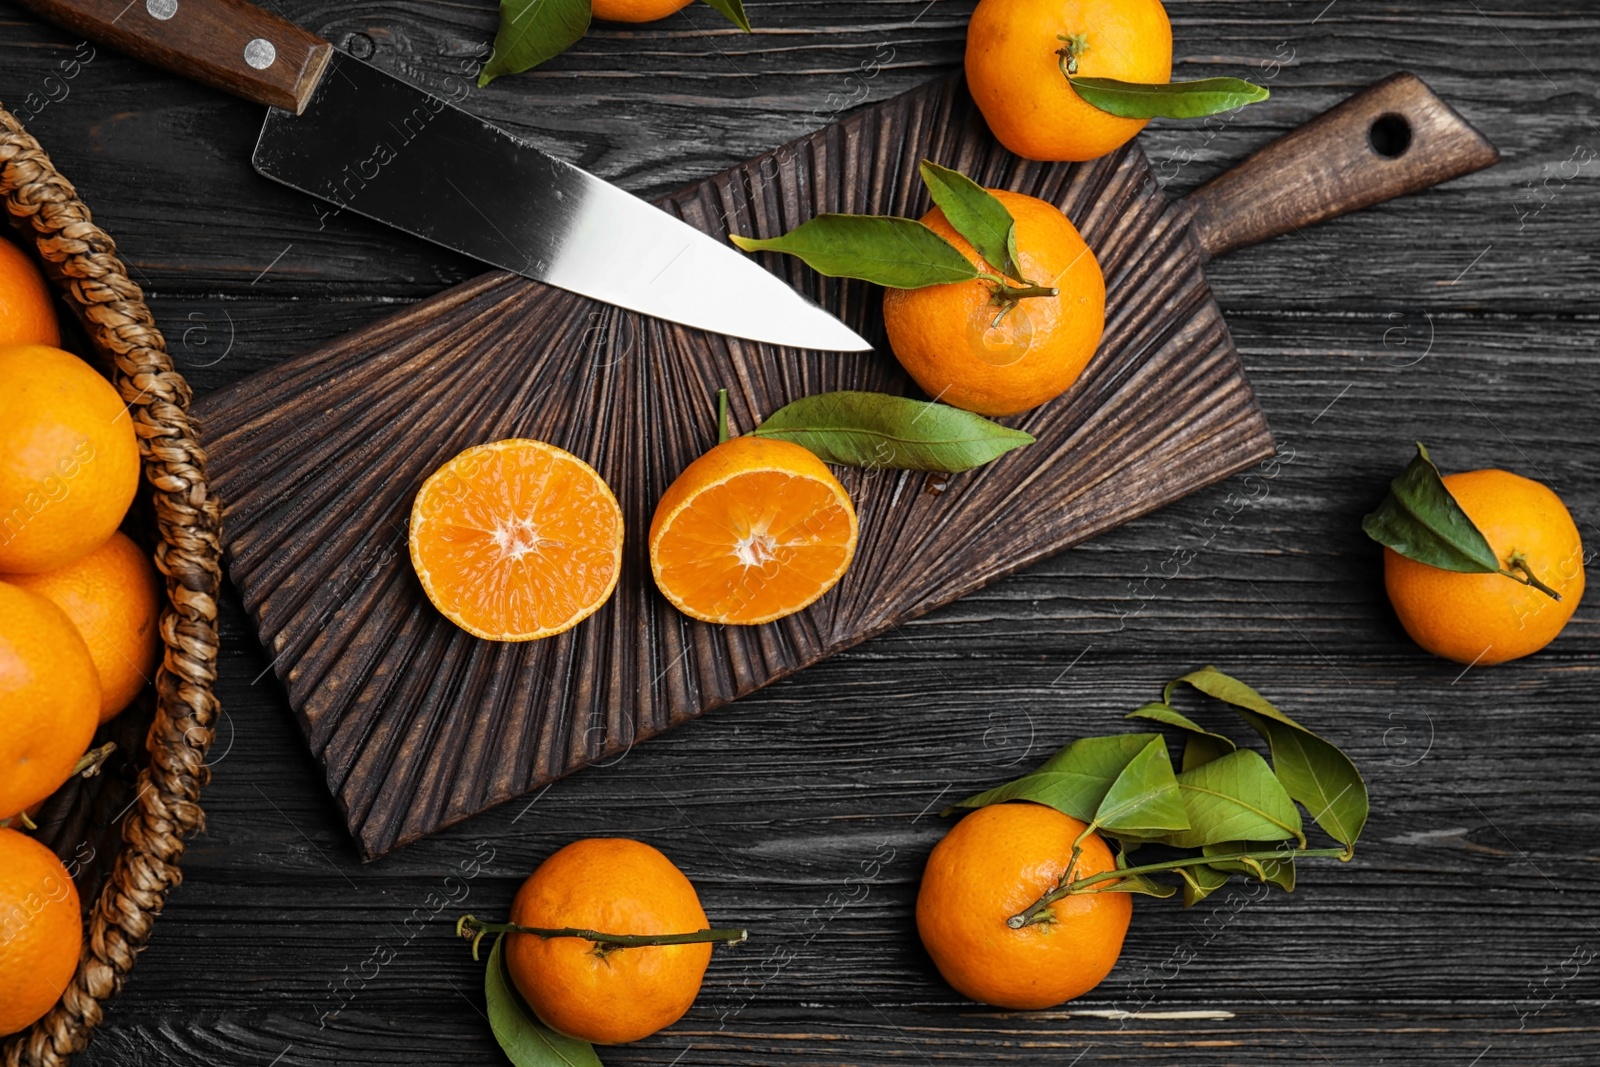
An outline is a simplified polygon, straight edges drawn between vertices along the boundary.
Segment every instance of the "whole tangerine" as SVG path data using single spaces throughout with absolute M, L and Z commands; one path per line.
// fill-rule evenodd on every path
M 97 727 L 101 700 L 100 684 L 90 652 L 71 621 L 57 606 L 37 594 L 0 581 L 0 818 L 14 815 L 45 799 L 68 779 L 77 760 L 87 750 Z
M 0 460 L 0 573 L 34 573 L 56 569 L 75 561 L 106 541 L 117 530 L 138 488 L 141 458 L 132 420 L 115 388 L 86 362 L 69 353 L 43 344 L 0 346 Z
M 59 327 L 47 281 L 33 262 L 19 247 L 0 238 L 0 344 L 39 344 L 55 346 L 60 344 Z
M 1039 161 L 1085 161 L 1103 156 L 1131 140 L 1149 121 L 1110 115 L 1083 100 L 1069 84 L 1063 65 L 1081 77 L 1111 78 L 1136 83 L 1166 83 L 1171 76 L 1172 38 L 1170 23 L 1160 0 L 979 0 L 968 25 L 964 68 L 969 90 L 997 140 L 1015 154 Z
M 0 828 L 0 1036 L 15 1033 L 35 1023 L 59 1000 L 76 969 L 83 942 L 79 895 L 70 875 L 55 854 L 39 842 L 15 830 Z
M 1560 601 L 1535 588 L 1497 573 L 1463 573 L 1440 569 L 1384 548 L 1384 575 L 1387 594 L 1407 634 L 1426 651 L 1463 664 L 1489 665 L 1527 656 L 1545 647 L 1562 631 L 1579 604 L 1585 588 L 1584 552 L 1578 529 L 1561 499 L 1546 485 L 1504 470 L 1486 469 L 1442 476 L 1442 483 L 1481 532 L 1504 567 L 1519 575 L 1521 566 L 1560 595 Z
M 1058 292 L 1005 300 L 1005 291 L 989 280 L 977 279 L 908 290 L 891 288 L 884 291 L 884 317 L 891 348 L 902 365 L 928 395 L 941 402 L 989 416 L 1007 416 L 1032 408 L 1063 393 L 1078 379 L 1098 347 L 1104 325 L 1106 285 L 1097 259 L 1074 226 L 1056 206 L 1035 197 L 991 188 L 1014 219 L 1017 266 L 1026 282 Z M 936 207 L 921 219 L 983 272 L 998 275 Z
M 149 556 L 120 530 L 87 555 L 61 568 L 36 574 L 0 575 L 0 580 L 35 593 L 54 603 L 73 623 L 90 652 L 101 686 L 100 722 L 107 722 L 127 706 L 152 679 L 160 656 L 159 616 L 161 592 L 160 578 Z
M 713 950 L 709 943 L 609 948 L 584 939 L 509 933 L 505 943 L 505 965 L 518 991 L 545 1025 L 570 1036 L 602 1045 L 637 1041 L 679 1020 L 697 996 Z M 570 843 L 546 859 L 522 885 L 511 906 L 512 923 L 546 929 L 581 929 L 613 934 L 650 935 L 693 932 L 708 925 L 693 884 L 664 854 L 645 843 L 623 838 L 589 838 Z
M 1032 1010 L 1055 1006 L 1091 990 L 1109 974 L 1120 954 L 1133 909 L 1127 892 L 1097 891 L 1072 894 L 1050 905 L 1051 920 L 1014 928 L 1008 922 L 1055 888 L 1069 866 L 1075 841 L 1081 847 L 1073 877 L 1083 879 L 1115 868 L 1115 857 L 1098 834 L 1083 835 L 1086 824 L 1054 809 L 1028 801 L 989 805 L 965 815 L 933 849 L 923 875 L 916 904 L 917 931 L 941 975 L 959 994 L 998 1007 Z

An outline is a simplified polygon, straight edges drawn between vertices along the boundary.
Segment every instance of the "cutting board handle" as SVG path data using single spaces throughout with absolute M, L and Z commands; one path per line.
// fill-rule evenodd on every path
M 1391 75 L 1273 142 L 1185 198 L 1193 211 L 1192 229 L 1207 256 L 1213 257 L 1343 214 L 1420 190 L 1497 163 L 1498 150 L 1412 73 Z
M 87 39 L 170 71 L 266 106 L 275 106 L 298 114 L 308 101 L 330 58 L 332 45 L 246 0 L 22 0 L 23 4 L 43 19 L 85 35 Z

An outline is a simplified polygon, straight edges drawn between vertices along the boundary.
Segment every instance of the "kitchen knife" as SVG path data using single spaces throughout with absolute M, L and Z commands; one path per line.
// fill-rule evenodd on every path
M 99 43 L 270 108 L 252 160 L 260 173 L 329 203 L 533 279 L 636 311 L 709 331 L 799 348 L 861 352 L 871 345 L 746 256 L 630 194 L 475 118 L 443 97 L 411 86 L 244 0 L 22 0 L 36 14 Z

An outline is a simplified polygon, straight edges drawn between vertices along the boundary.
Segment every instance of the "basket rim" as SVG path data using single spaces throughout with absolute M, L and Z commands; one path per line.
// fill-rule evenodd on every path
M 191 413 L 192 391 L 173 363 L 140 289 L 130 278 L 111 237 L 98 227 L 74 188 L 16 118 L 0 106 L 0 196 L 15 233 L 30 240 L 55 288 L 69 303 L 98 354 L 110 365 L 110 379 L 127 405 L 138 438 L 143 478 L 151 492 L 157 537 L 154 558 L 166 586 L 159 624 L 164 656 L 155 676 L 155 706 L 133 801 L 122 817 L 121 845 L 89 912 L 78 967 L 60 1000 L 33 1026 L 0 1040 L 0 1062 L 7 1067 L 60 1067 L 85 1046 L 103 1016 L 103 1002 L 118 994 L 172 888 L 180 883 L 185 839 L 205 826 L 199 796 L 210 775 L 205 760 L 220 707 L 214 693 L 218 647 L 217 604 L 221 581 L 220 508 L 205 479 L 205 454 Z

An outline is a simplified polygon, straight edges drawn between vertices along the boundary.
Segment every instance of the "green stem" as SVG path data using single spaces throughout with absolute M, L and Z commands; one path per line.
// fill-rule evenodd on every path
M 456 924 L 456 935 L 472 943 L 473 958 L 478 960 L 478 947 L 483 937 L 491 933 L 520 933 L 545 938 L 579 938 L 592 942 L 601 953 L 627 948 L 722 942 L 732 945 L 744 942 L 749 937 L 745 929 L 705 929 L 684 933 L 639 935 L 606 933 L 584 928 L 552 928 L 530 927 L 512 923 L 491 923 L 482 921 L 469 914 L 461 917 Z
M 1086 34 L 1058 34 L 1057 39 L 1065 43 L 1057 52 L 1058 64 L 1063 75 L 1069 78 L 1078 72 L 1078 59 L 1089 50 Z
M 728 392 L 726 388 L 718 389 L 718 429 L 717 444 L 723 444 L 729 439 L 728 412 Z
M 1127 868 L 1109 870 L 1059 885 L 1041 897 L 1026 909 L 1007 920 L 1008 927 L 1015 929 L 1052 920 L 1051 905 L 1070 895 L 1094 891 L 1093 887 L 1101 883 L 1136 875 L 1152 874 L 1211 863 L 1250 860 L 1275 860 L 1303 858 L 1335 858 L 1344 856 L 1344 849 L 1325 848 L 1231 853 L 1187 857 Z
M 1559 593 L 1536 577 L 1527 563 L 1525 557 L 1522 553 L 1518 552 L 1512 554 L 1508 559 L 1509 568 L 1522 571 L 1522 577 L 1512 573 L 1510 569 L 1502 568 L 1499 573 L 1520 583 L 1532 587 L 1559 602 L 1563 599 Z
M 980 272 L 978 276 L 996 286 L 995 301 L 1005 303 L 1014 302 L 1021 299 L 1036 297 L 1053 297 L 1059 295 L 1059 290 L 1054 287 L 1031 285 L 1015 286 L 1007 279 L 995 274 Z

